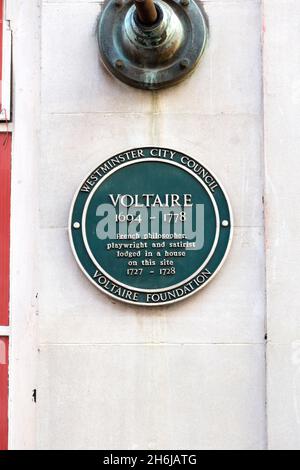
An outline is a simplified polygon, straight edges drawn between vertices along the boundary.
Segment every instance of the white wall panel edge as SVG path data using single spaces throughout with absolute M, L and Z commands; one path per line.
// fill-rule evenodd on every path
M 12 157 L 12 202 L 11 225 L 11 284 L 10 307 L 11 336 L 10 343 L 9 426 L 9 449 L 35 449 L 36 431 L 35 404 L 32 397 L 33 391 L 36 387 L 37 333 L 37 278 L 36 274 L 37 250 L 38 198 L 38 169 L 39 147 L 40 95 L 40 0 L 33 0 L 25 3 L 18 0 L 11 2 L 11 25 L 13 33 L 14 54 L 13 63 L 14 78 L 13 89 L 14 127 Z
M 299 162 L 298 153 L 300 136 L 299 127 L 299 81 L 300 65 L 296 45 L 300 38 L 300 6 L 298 1 L 263 0 L 264 62 L 264 124 L 265 166 L 265 191 L 266 215 L 265 219 L 266 241 L 267 323 L 268 334 L 267 353 L 267 402 L 268 448 L 272 450 L 300 450 L 300 393 L 300 361 L 299 283 L 298 242 L 298 236 L 300 224 L 297 206 L 299 199 Z

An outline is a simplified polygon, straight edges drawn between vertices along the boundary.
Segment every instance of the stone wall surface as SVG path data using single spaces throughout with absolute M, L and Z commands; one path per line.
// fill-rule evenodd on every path
M 42 63 L 40 190 L 40 285 L 39 448 L 86 448 L 263 448 L 265 444 L 265 401 L 264 324 L 265 309 L 264 260 L 262 124 L 261 81 L 261 6 L 259 1 L 215 1 L 204 2 L 210 25 L 210 41 L 202 62 L 190 79 L 178 86 L 159 92 L 138 91 L 113 79 L 100 64 L 95 31 L 101 6 L 98 2 L 42 1 L 41 54 Z M 70 251 L 66 228 L 71 200 L 79 183 L 88 172 L 108 157 L 127 148 L 147 145 L 167 146 L 190 154 L 214 171 L 226 187 L 232 202 L 236 225 L 232 251 L 222 271 L 205 290 L 186 301 L 170 307 L 150 309 L 136 308 L 117 303 L 98 292 L 85 278 L 77 267 Z
M 11 440 L 11 447 L 114 449 L 237 449 L 300 448 L 300 408 L 298 288 L 298 168 L 300 60 L 298 56 L 300 6 L 296 0 L 209 0 L 202 2 L 211 24 L 209 42 L 201 63 L 191 77 L 181 84 L 163 91 L 147 92 L 128 87 L 111 76 L 100 63 L 96 37 L 96 26 L 102 3 L 89 0 L 31 0 L 36 9 L 28 11 L 40 22 L 40 28 L 30 32 L 21 20 L 23 2 L 13 0 L 20 8 L 11 15 L 20 60 L 23 29 L 39 49 L 32 61 L 36 75 L 32 86 L 18 73 L 15 80 L 16 99 L 36 84 L 34 100 L 40 118 L 37 137 L 23 131 L 21 123 L 25 113 L 33 114 L 33 107 L 15 108 L 15 161 L 20 161 L 22 154 L 21 142 L 26 142 L 27 153 L 31 142 L 38 142 L 39 148 L 29 160 L 38 175 L 39 188 L 33 188 L 40 214 L 24 230 L 31 247 L 19 273 L 15 258 L 12 317 L 27 306 L 18 304 L 17 285 L 31 255 L 37 265 L 36 279 L 24 291 L 32 290 L 32 309 L 38 311 L 37 431 L 34 439 L 21 441 L 23 424 L 19 422 L 18 438 Z M 68 216 L 73 195 L 84 176 L 112 155 L 126 149 L 149 145 L 165 146 L 190 154 L 214 172 L 227 190 L 233 208 L 235 227 L 232 249 L 220 273 L 204 290 L 184 301 L 167 307 L 143 308 L 118 303 L 95 289 L 77 267 L 69 245 L 67 230 Z M 20 181 L 28 188 L 25 168 L 17 166 L 13 173 L 13 190 L 19 205 L 29 203 L 21 200 Z M 19 362 L 18 338 L 12 360 L 12 370 L 26 366 L 27 355 Z M 19 415 L 15 410 L 12 431 L 17 427 Z M 29 242 L 30 230 L 35 230 L 36 242 Z M 23 393 L 16 388 L 15 396 Z
M 268 423 L 269 445 L 271 449 L 300 449 L 300 349 L 299 282 L 300 270 L 298 261 L 300 253 L 298 234 L 300 229 L 299 198 L 299 154 L 300 132 L 299 128 L 300 112 L 300 58 L 295 45 L 300 41 L 300 4 L 296 0 L 280 1 L 266 0 L 264 7 L 265 29 L 264 64 L 265 128 L 266 186 L 266 245 L 267 289 L 268 349 Z

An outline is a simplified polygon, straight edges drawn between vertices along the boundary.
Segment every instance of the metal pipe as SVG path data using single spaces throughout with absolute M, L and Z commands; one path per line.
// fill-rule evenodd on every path
M 157 20 L 158 14 L 153 0 L 134 0 L 137 11 L 138 18 L 141 23 L 147 26 L 152 26 Z

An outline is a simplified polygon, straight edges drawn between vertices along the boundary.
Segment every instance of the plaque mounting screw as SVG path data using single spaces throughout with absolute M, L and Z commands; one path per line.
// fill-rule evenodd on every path
M 224 227 L 228 227 L 229 225 L 229 221 L 227 220 L 223 220 L 222 223 L 223 228 Z
M 81 225 L 80 224 L 79 222 L 75 222 L 73 225 L 73 226 L 75 229 L 79 229 Z
M 192 72 L 204 52 L 208 34 L 208 26 L 203 8 L 198 0 L 105 0 L 99 20 L 97 33 L 100 52 L 104 65 L 116 77 L 127 84 L 141 89 L 154 90 L 166 87 L 180 82 Z

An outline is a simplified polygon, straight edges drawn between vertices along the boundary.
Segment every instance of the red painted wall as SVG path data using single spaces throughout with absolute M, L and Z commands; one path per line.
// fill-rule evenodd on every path
M 0 450 L 6 450 L 8 445 L 8 337 L 0 337 Z
M 0 326 L 7 326 L 9 322 L 9 268 L 10 258 L 9 254 L 10 248 L 10 201 L 11 179 L 11 135 L 7 133 L 0 133 Z M 0 450 L 6 450 L 8 446 L 8 351 L 9 341 L 8 337 L 0 337 Z M 0 0 L 0 80 L 2 80 L 2 57 L 3 35 L 3 0 Z M 2 107 L 1 87 L 0 88 L 0 110 Z
M 0 80 L 2 80 L 2 51 L 3 33 L 3 0 L 0 0 Z M 2 91 L 0 86 L 0 109 L 2 109 L 2 98 L 1 93 Z
M 6 133 L 0 133 L 0 326 L 7 326 L 9 321 L 9 259 L 10 237 L 10 195 L 11 163 L 11 135 Z M 7 450 L 8 440 L 8 337 L 0 337 L 0 450 Z
M 4 133 L 0 133 L 0 326 L 4 326 L 8 325 L 9 299 L 9 265 L 10 227 L 10 183 L 11 161 L 11 138 L 9 134 Z
M 0 326 L 7 326 L 9 322 L 9 265 L 10 259 L 9 255 L 10 245 L 10 218 L 11 162 L 11 135 L 7 133 L 0 133 Z M 0 450 L 6 450 L 8 446 L 8 351 L 9 341 L 8 337 L 0 337 Z M 2 67 L 3 23 L 3 0 L 0 0 L 0 80 L 2 80 Z M 2 97 L 0 88 L 0 110 L 2 107 Z

